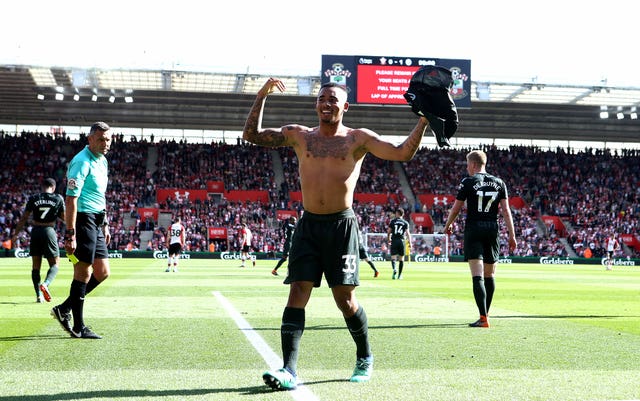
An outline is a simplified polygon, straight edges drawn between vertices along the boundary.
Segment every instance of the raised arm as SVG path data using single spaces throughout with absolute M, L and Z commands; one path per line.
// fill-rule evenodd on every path
M 269 78 L 263 86 L 258 92 L 252 107 L 246 120 L 243 132 L 243 139 L 255 144 L 264 146 L 273 147 L 283 146 L 287 145 L 287 139 L 283 132 L 282 128 L 274 128 L 262 129 L 262 123 L 263 113 L 266 99 L 269 94 L 273 93 L 276 89 L 283 93 L 286 89 L 284 84 L 281 80 L 274 78 Z
M 425 117 L 420 117 L 418 122 L 409 135 L 401 144 L 395 145 L 383 139 L 378 135 L 371 131 L 367 130 L 362 131 L 368 133 L 368 137 L 364 145 L 364 150 L 371 153 L 381 159 L 397 161 L 408 161 L 413 158 L 421 143 L 424 134 L 429 125 L 428 121 Z

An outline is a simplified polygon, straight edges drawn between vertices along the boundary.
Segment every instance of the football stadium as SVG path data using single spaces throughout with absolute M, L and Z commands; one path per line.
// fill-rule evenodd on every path
M 469 60 L 404 58 L 400 66 L 380 57 L 322 55 L 322 73 L 316 76 L 282 76 L 275 82 L 268 75 L 162 70 L 109 69 L 0 64 L 0 161 L 2 165 L 0 283 L 2 319 L 0 334 L 0 400 L 616 400 L 640 400 L 640 123 L 637 119 L 640 88 L 473 80 Z M 310 133 L 302 129 L 324 123 L 322 102 L 340 110 L 342 98 L 348 100 L 344 122 L 348 127 L 370 127 L 388 147 L 368 144 L 353 186 L 352 216 L 359 238 L 346 244 L 318 234 L 328 255 L 350 246 L 343 272 L 358 266 L 357 246 L 361 244 L 357 290 L 358 327 L 343 309 L 340 288 L 356 285 L 329 285 L 324 276 L 302 309 L 287 284 L 290 263 L 310 260 L 300 250 L 312 236 L 311 222 L 326 227 L 326 218 L 312 207 L 342 201 L 308 195 L 328 193 L 300 182 L 326 182 L 345 166 L 345 156 L 335 149 L 311 149 Z M 463 206 L 458 216 L 449 215 L 461 198 L 474 149 L 486 154 L 486 173 L 496 175 L 508 191 L 478 205 L 478 212 L 488 212 L 492 201 L 500 199 L 494 262 L 484 248 L 485 274 L 475 274 L 466 226 L 474 210 Z M 455 104 L 457 125 L 443 145 L 432 128 L 447 118 L 413 109 L 405 96 L 416 72 L 437 64 L 454 74 L 445 94 Z M 109 165 L 102 190 L 106 203 L 99 221 L 82 220 L 82 190 L 98 183 L 79 184 L 73 175 L 76 157 L 86 151 Z M 49 205 L 35 198 L 50 177 L 55 183 L 50 193 L 64 200 L 64 210 L 44 221 Z M 82 224 L 92 224 L 103 247 L 87 260 L 81 249 Z M 37 249 L 40 229 L 47 227 L 61 258 L 55 263 Z M 408 159 L 393 158 L 416 134 L 416 120 L 431 123 Z M 392 228 L 399 209 L 408 228 L 401 252 L 392 247 Z M 281 146 L 261 146 L 251 122 L 258 127 L 284 127 L 272 133 Z M 95 122 L 107 123 L 110 143 L 99 158 L 97 134 L 108 132 Z M 324 167 L 325 178 L 309 174 L 309 165 Z M 84 314 L 85 327 L 69 326 Z M 299 151 L 301 137 L 309 148 Z M 287 231 L 286 222 L 299 222 Z M 77 219 L 75 230 L 66 224 Z

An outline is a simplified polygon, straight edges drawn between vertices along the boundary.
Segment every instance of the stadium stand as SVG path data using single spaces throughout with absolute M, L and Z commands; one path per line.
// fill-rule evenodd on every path
M 212 242 L 215 250 L 237 249 L 237 225 L 246 220 L 256 234 L 254 248 L 270 252 L 277 248 L 275 231 L 280 210 L 301 212 L 297 159 L 287 147 L 273 150 L 209 139 L 204 130 L 239 131 L 256 92 L 266 77 L 243 74 L 212 74 L 182 71 L 81 70 L 76 68 L 5 65 L 0 67 L 0 155 L 2 166 L 0 226 L 3 243 L 11 233 L 29 194 L 37 191 L 41 178 L 53 176 L 62 192 L 67 162 L 85 143 L 81 130 L 93 121 L 102 120 L 115 127 L 147 130 L 145 135 L 116 134 L 110 159 L 111 177 L 107 195 L 113 239 L 111 249 L 162 249 L 166 227 L 173 213 L 181 213 L 188 230 L 188 246 L 192 251 L 211 250 L 209 227 L 225 227 Z M 461 123 L 450 150 L 425 145 L 409 163 L 388 163 L 367 155 L 364 162 L 354 205 L 364 232 L 385 232 L 391 211 L 400 206 L 409 214 L 428 214 L 433 226 L 413 224 L 413 230 L 426 233 L 440 230 L 459 179 L 466 150 L 480 146 L 490 153 L 489 171 L 501 171 L 511 191 L 513 213 L 519 238 L 525 239 L 517 254 L 526 255 L 601 255 L 603 242 L 610 231 L 637 238 L 640 194 L 637 108 L 640 89 L 593 85 L 578 86 L 531 83 L 472 82 L 472 109 L 459 109 Z M 310 108 L 320 83 L 319 77 L 284 77 L 289 91 L 270 98 L 263 125 L 280 126 L 294 120 L 314 126 L 316 117 Z M 352 104 L 349 113 L 349 126 L 373 126 L 379 134 L 392 136 L 410 131 L 414 122 L 408 107 Z M 625 118 L 599 118 L 603 107 L 610 111 L 622 109 Z M 571 147 L 574 141 L 593 141 L 605 145 L 600 148 Z M 638 257 L 638 247 L 624 245 L 620 255 Z M 452 236 L 452 254 L 460 254 L 461 238 Z M 25 231 L 20 236 L 20 247 L 27 248 L 29 237 Z M 24 131 L 21 126 L 39 126 L 48 132 Z M 607 150 L 607 144 L 632 144 L 614 151 Z M 223 188 L 211 192 L 210 182 L 220 183 Z M 123 100 L 125 93 L 134 96 L 131 104 Z M 175 189 L 191 190 L 192 199 Z M 72 127 L 76 131 L 67 135 L 63 127 Z M 520 146 L 504 145 L 515 138 Z M 108 102 L 108 94 L 116 94 L 115 102 Z M 196 137 L 188 137 L 187 131 L 196 131 Z M 10 132 L 1 131 L 7 127 L 16 127 Z M 203 190 L 205 197 L 193 195 Z M 64 100 L 54 99 L 62 92 Z M 174 130 L 184 135 L 177 139 Z
M 111 177 L 107 197 L 113 238 L 110 246 L 112 250 L 164 249 L 167 220 L 160 224 L 160 217 L 143 219 L 139 212 L 142 208 L 156 209 L 168 215 L 180 214 L 187 229 L 187 246 L 190 251 L 235 250 L 238 246 L 237 230 L 241 222 L 247 222 L 255 234 L 254 249 L 264 252 L 277 252 L 278 210 L 302 211 L 300 202 L 291 199 L 291 193 L 299 190 L 296 159 L 285 149 L 279 149 L 276 155 L 257 146 L 218 144 L 202 145 L 171 141 L 153 143 L 116 136 L 110 155 Z M 618 152 L 590 149 L 573 152 L 517 146 L 502 150 L 493 146 L 484 148 L 492 161 L 487 170 L 504 171 L 511 197 L 523 198 L 523 207 L 513 207 L 514 222 L 522 245 L 515 256 L 583 256 L 587 247 L 595 258 L 603 254 L 604 241 L 611 231 L 637 236 L 640 212 L 640 153 L 634 149 Z M 413 160 L 399 166 L 370 157 L 364 158 L 362 184 L 358 188 L 358 195 L 384 195 L 381 202 L 376 198 L 356 201 L 354 206 L 364 232 L 384 232 L 395 208 L 403 207 L 407 213 L 428 213 L 435 224 L 430 228 L 413 226 L 413 231 L 428 232 L 438 231 L 448 210 L 447 204 L 433 202 L 430 206 L 409 199 L 420 199 L 419 194 L 455 195 L 464 156 L 469 149 L 437 149 L 421 148 Z M 36 191 L 42 178 L 52 175 L 64 189 L 64 171 L 71 156 L 85 143 L 84 139 L 70 140 L 63 135 L 24 132 L 16 136 L 0 133 L 0 156 L 4 163 L 1 198 L 0 223 L 3 241 L 9 238 L 29 194 Z M 268 201 L 228 200 L 225 196 L 202 199 L 157 199 L 158 188 L 204 189 L 210 180 L 223 181 L 226 191 L 266 191 Z M 451 239 L 451 254 L 461 254 L 463 219 L 458 219 L 458 231 Z M 209 241 L 208 227 L 223 227 L 227 229 L 227 240 Z M 637 248 L 624 246 L 619 256 L 639 257 Z M 19 238 L 21 248 L 29 248 L 29 236 L 24 231 Z M 282 169 L 274 169 L 275 159 L 281 159 Z M 401 186 L 402 175 L 410 187 Z M 506 247 L 505 233 L 502 245 Z

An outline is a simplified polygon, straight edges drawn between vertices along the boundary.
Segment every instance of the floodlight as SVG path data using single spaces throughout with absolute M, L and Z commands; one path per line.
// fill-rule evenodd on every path
M 59 101 L 65 100 L 64 99 L 64 94 L 60 93 L 56 93 L 55 95 L 55 99 Z
M 110 103 L 114 103 L 115 101 L 115 95 L 114 97 L 113 95 L 109 97 L 109 101 Z
M 603 119 L 607 119 L 609 116 L 608 109 L 606 105 L 601 105 L 600 108 L 600 118 Z
M 618 120 L 624 119 L 624 113 L 620 112 L 619 111 L 616 115 Z
M 73 97 L 74 101 L 79 101 L 80 99 L 80 98 L 79 94 L 75 93 Z
M 132 103 L 133 101 L 133 97 L 131 96 L 125 96 L 124 99 L 125 102 L 128 103 Z
M 40 100 L 44 100 L 45 98 L 43 94 L 37 94 L 37 99 Z
M 478 83 L 476 86 L 476 94 L 478 98 L 478 100 L 485 101 L 489 101 L 490 99 L 490 87 L 488 83 Z
M 94 102 L 96 102 L 98 98 L 98 97 L 95 93 L 93 96 L 92 94 L 91 100 Z

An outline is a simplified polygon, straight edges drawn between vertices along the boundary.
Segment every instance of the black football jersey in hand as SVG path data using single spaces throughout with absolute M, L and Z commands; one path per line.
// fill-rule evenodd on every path
M 466 201 L 467 211 L 467 221 L 497 221 L 498 217 L 498 209 L 500 201 L 508 196 L 506 186 L 502 179 L 487 173 L 478 173 L 472 176 L 464 178 L 459 185 L 456 199 Z

